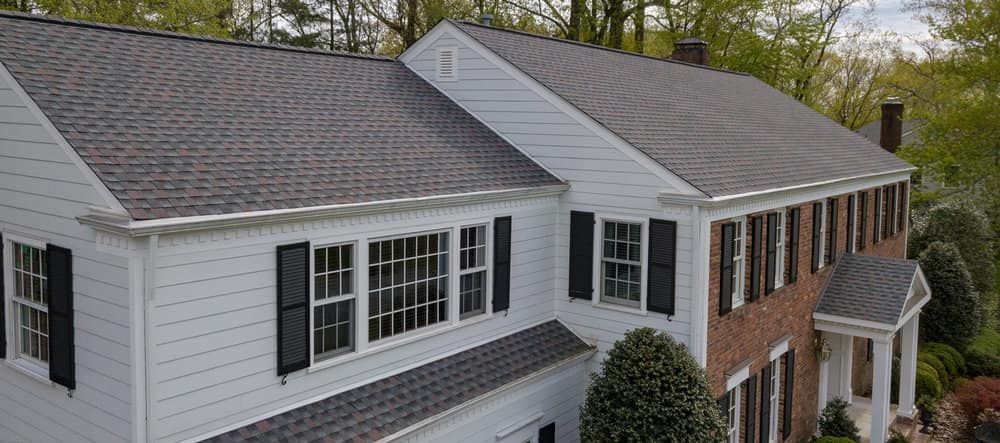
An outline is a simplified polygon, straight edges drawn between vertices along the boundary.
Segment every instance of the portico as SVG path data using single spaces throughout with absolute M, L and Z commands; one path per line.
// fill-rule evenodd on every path
M 822 357 L 820 363 L 820 382 L 817 408 L 820 412 L 835 396 L 853 401 L 852 382 L 854 337 L 872 340 L 872 368 L 871 426 L 869 438 L 872 443 L 882 443 L 886 440 L 889 428 L 897 416 L 913 420 L 916 413 L 915 398 L 916 360 L 920 310 L 930 299 L 930 290 L 916 261 L 889 258 L 847 255 L 838 263 L 822 293 L 813 316 L 816 330 L 821 332 Z M 896 413 L 892 414 L 890 409 L 891 385 L 894 346 L 899 346 L 900 364 L 900 380 Z

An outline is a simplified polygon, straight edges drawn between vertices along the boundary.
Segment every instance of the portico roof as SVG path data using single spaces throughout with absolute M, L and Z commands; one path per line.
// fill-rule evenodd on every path
M 817 329 L 824 330 L 820 323 L 832 323 L 862 327 L 869 330 L 895 332 L 911 316 L 929 301 L 931 293 L 917 261 L 894 258 L 847 254 L 837 264 L 820 296 L 814 315 L 817 322 Z

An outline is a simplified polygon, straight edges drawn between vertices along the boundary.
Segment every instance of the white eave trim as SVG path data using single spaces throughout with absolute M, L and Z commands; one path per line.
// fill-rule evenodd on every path
M 784 192 L 798 191 L 841 183 L 854 180 L 862 180 L 909 173 L 917 169 L 913 167 L 896 170 L 834 179 L 823 181 L 738 194 L 716 197 L 701 197 L 664 192 L 659 194 L 658 199 L 661 204 L 694 205 L 705 207 L 725 207 L 749 199 Z
M 821 322 L 835 323 L 841 325 L 855 327 L 870 330 L 876 330 L 881 332 L 892 333 L 897 330 L 896 325 L 865 320 L 856 319 L 842 316 L 813 312 L 813 318 L 817 321 L 816 326 L 816 330 L 828 330 L 822 328 Z M 834 330 L 830 330 L 830 332 L 839 332 Z
M 113 217 L 104 211 L 94 211 L 90 214 L 76 218 L 80 223 L 115 234 L 128 237 L 138 237 L 156 234 L 166 234 L 201 230 L 224 229 L 269 223 L 297 222 L 336 217 L 367 215 L 383 213 L 510 200 L 551 196 L 559 194 L 570 188 L 568 184 L 560 184 L 537 187 L 434 196 L 337 205 L 330 205 L 288 209 L 269 210 L 217 215 L 182 217 L 135 221 L 122 217 Z

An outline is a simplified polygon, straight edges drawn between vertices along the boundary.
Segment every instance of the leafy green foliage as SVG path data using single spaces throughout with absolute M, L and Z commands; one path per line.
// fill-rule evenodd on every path
M 944 365 L 950 377 L 953 379 L 965 374 L 965 358 L 953 347 L 943 343 L 927 342 L 921 346 L 921 351 L 931 354 L 940 360 Z
M 934 206 L 914 219 L 911 231 L 908 248 L 911 257 L 917 257 L 925 251 L 931 242 L 937 241 L 954 244 L 966 265 L 976 289 L 981 293 L 992 290 L 996 279 L 996 266 L 993 260 L 995 252 L 992 246 L 993 234 L 985 214 L 968 202 L 950 201 Z
M 935 241 L 929 244 L 920 256 L 919 262 L 931 290 L 932 297 L 923 310 L 923 317 L 920 323 L 921 335 L 924 341 L 941 342 L 960 349 L 979 332 L 981 321 L 980 300 L 972 285 L 971 278 L 957 249 L 954 245 Z
M 601 372 L 593 375 L 581 413 L 581 439 L 586 442 L 625 441 L 659 441 L 683 436 L 688 441 L 722 441 L 725 430 L 717 401 L 712 397 L 705 373 L 684 347 L 668 335 L 649 328 L 640 328 L 628 332 L 623 339 L 615 343 L 603 362 Z
M 938 379 L 944 389 L 950 385 L 950 378 L 946 367 L 943 362 L 934 355 L 927 352 L 919 352 L 917 356 L 917 361 L 921 362 L 933 367 L 938 376 Z
M 827 403 L 818 419 L 820 435 L 824 437 L 839 437 L 851 439 L 848 441 L 860 441 L 859 429 L 850 417 L 847 411 L 849 405 L 846 400 L 838 397 Z
M 847 437 L 823 436 L 816 439 L 815 443 L 856 443 L 857 440 L 852 439 Z
M 980 334 L 973 339 L 965 349 L 964 356 L 966 360 L 969 375 L 974 376 L 1000 377 L 1000 333 L 991 329 L 985 328 Z
M 926 362 L 918 361 L 915 374 L 916 375 L 915 386 L 917 398 L 924 397 L 936 401 L 942 397 L 943 392 L 943 388 L 936 370 Z

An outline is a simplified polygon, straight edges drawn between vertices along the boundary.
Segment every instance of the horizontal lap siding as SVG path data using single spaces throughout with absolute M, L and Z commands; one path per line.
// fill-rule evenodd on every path
M 86 441 L 105 442 L 122 441 L 130 438 L 131 383 L 127 260 L 97 252 L 93 231 L 80 225 L 74 217 L 88 213 L 88 206 L 105 206 L 99 194 L 66 153 L 45 130 L 38 119 L 6 84 L 0 82 L 0 230 L 70 248 L 73 254 L 75 314 L 75 351 L 77 388 L 72 398 L 68 398 L 63 387 L 45 385 L 5 365 L 0 366 L 0 434 L 13 436 L 14 441 Z
M 689 344 L 691 303 L 693 231 L 689 208 L 675 208 L 666 212 L 656 199 L 661 192 L 678 192 L 671 185 L 571 116 L 566 114 L 459 40 L 445 32 L 424 51 L 406 62 L 410 68 L 432 82 L 446 94 L 534 159 L 571 184 L 571 189 L 561 196 L 558 233 L 555 238 L 556 274 L 554 285 L 557 315 L 579 334 L 597 341 L 601 357 L 629 329 L 646 326 L 668 331 L 682 343 Z M 673 220 L 678 222 L 677 263 L 677 311 L 670 321 L 662 314 L 639 315 L 594 307 L 586 300 L 570 301 L 567 296 L 569 214 L 571 210 L 591 211 L 598 214 Z M 457 81 L 436 81 L 435 60 L 438 47 L 458 47 Z
M 522 206 L 418 212 L 418 216 L 389 215 L 311 223 L 260 232 L 218 233 L 181 237 L 161 236 L 156 259 L 155 293 L 150 304 L 149 396 L 152 440 L 168 441 L 186 439 L 218 430 L 305 400 L 355 384 L 371 381 L 398 369 L 439 357 L 445 352 L 493 338 L 553 317 L 552 282 L 555 273 L 552 255 L 555 234 L 557 200 L 553 197 L 535 200 Z M 511 303 L 509 315 L 499 314 L 490 319 L 311 372 L 301 370 L 290 375 L 284 387 L 276 373 L 275 247 L 308 239 L 315 246 L 329 243 L 424 231 L 433 225 L 462 226 L 504 215 L 513 215 Z M 357 268 L 359 276 L 368 276 L 364 265 Z M 458 284 L 453 275 L 448 284 Z

